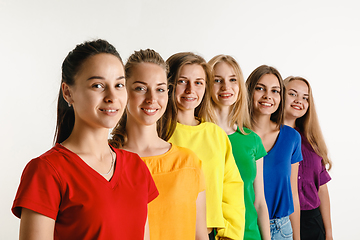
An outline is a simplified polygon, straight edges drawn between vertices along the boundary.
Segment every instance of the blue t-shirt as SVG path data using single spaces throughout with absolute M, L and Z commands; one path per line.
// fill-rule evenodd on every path
M 280 131 L 277 139 L 273 147 L 264 158 L 263 172 L 264 176 L 264 187 L 265 197 L 268 208 L 270 219 L 279 218 L 288 216 L 294 212 L 293 200 L 291 186 L 291 164 L 293 164 L 302 161 L 301 144 L 301 138 L 299 133 L 294 129 L 288 126 L 284 125 L 280 127 Z

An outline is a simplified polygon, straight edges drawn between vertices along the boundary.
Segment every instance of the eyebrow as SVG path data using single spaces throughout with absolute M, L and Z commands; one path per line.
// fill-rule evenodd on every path
M 105 78 L 100 76 L 93 76 L 87 79 L 88 80 L 98 79 L 101 80 L 105 80 Z M 116 80 L 120 80 L 125 79 L 125 76 L 121 76 L 116 79 Z
M 205 79 L 201 77 L 197 77 L 199 78 L 196 78 L 196 80 L 204 80 L 205 82 Z M 180 78 L 189 79 L 188 77 L 184 76 L 179 76 L 179 80 Z
M 299 92 L 294 89 L 288 89 L 293 91 L 297 93 Z M 304 96 L 309 96 L 309 94 L 305 93 L 304 92 Z
M 148 85 L 146 82 L 138 81 L 136 81 L 131 84 L 133 84 L 140 83 L 138 84 Z M 164 82 L 161 83 L 158 83 L 157 86 L 166 85 L 168 84 Z

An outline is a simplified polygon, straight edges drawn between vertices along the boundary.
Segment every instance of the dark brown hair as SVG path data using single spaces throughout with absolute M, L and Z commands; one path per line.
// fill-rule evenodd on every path
M 97 54 L 104 53 L 112 54 L 118 58 L 122 62 L 121 58 L 115 47 L 105 40 L 99 39 L 92 41 L 87 41 L 83 43 L 77 45 L 73 50 L 69 52 L 67 56 L 64 60 L 62 66 L 62 76 L 61 83 L 65 83 L 70 86 L 73 86 L 75 83 L 75 76 L 80 70 L 84 63 L 88 58 Z M 55 135 L 53 140 L 57 143 L 60 143 L 66 140 L 70 135 L 73 129 L 75 121 L 75 116 L 74 112 L 73 107 L 69 107 L 68 104 L 63 97 L 62 89 L 60 84 L 60 89 L 58 98 L 57 113 L 57 122 Z

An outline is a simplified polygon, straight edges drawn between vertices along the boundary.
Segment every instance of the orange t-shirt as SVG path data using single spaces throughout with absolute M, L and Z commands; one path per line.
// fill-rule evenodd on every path
M 196 201 L 199 193 L 205 190 L 205 179 L 201 169 L 201 162 L 194 152 L 188 149 L 172 145 L 171 149 L 164 154 L 156 156 L 146 157 L 141 157 L 149 169 L 159 192 L 159 196 L 148 205 L 148 216 L 150 232 L 150 238 L 153 240 L 173 239 L 171 240 L 195 239 L 196 223 Z

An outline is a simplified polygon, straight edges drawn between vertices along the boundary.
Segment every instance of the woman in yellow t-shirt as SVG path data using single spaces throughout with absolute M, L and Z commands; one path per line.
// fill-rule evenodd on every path
M 173 131 L 176 121 L 173 115 L 171 101 L 168 105 L 168 96 L 167 65 L 158 53 L 153 50 L 148 49 L 134 52 L 129 58 L 125 66 L 126 88 L 129 96 L 125 114 L 113 131 L 113 136 L 110 141 L 113 146 L 137 153 L 147 165 L 152 175 L 159 192 L 158 198 L 149 204 L 148 218 L 150 231 L 150 239 L 155 240 L 171 239 L 175 240 L 192 239 L 207 240 L 206 224 L 205 189 L 205 180 L 201 168 L 201 161 L 191 150 L 174 145 L 167 142 Z M 166 108 L 171 109 L 165 113 Z
M 210 109 L 207 106 L 210 96 L 205 82 L 212 80 L 208 65 L 202 57 L 190 52 L 183 52 L 172 55 L 167 61 L 169 65 L 169 72 L 168 76 L 169 84 L 169 98 L 174 104 L 178 122 L 174 133 L 169 141 L 177 145 L 188 148 L 194 151 L 202 161 L 202 167 L 205 175 L 206 183 L 206 209 L 208 233 L 210 239 L 214 239 L 214 230 L 216 230 L 218 239 L 243 239 L 245 220 L 245 212 L 243 183 L 238 170 L 233 156 L 230 142 L 225 132 L 219 127 L 212 123 L 203 121 L 204 113 Z

